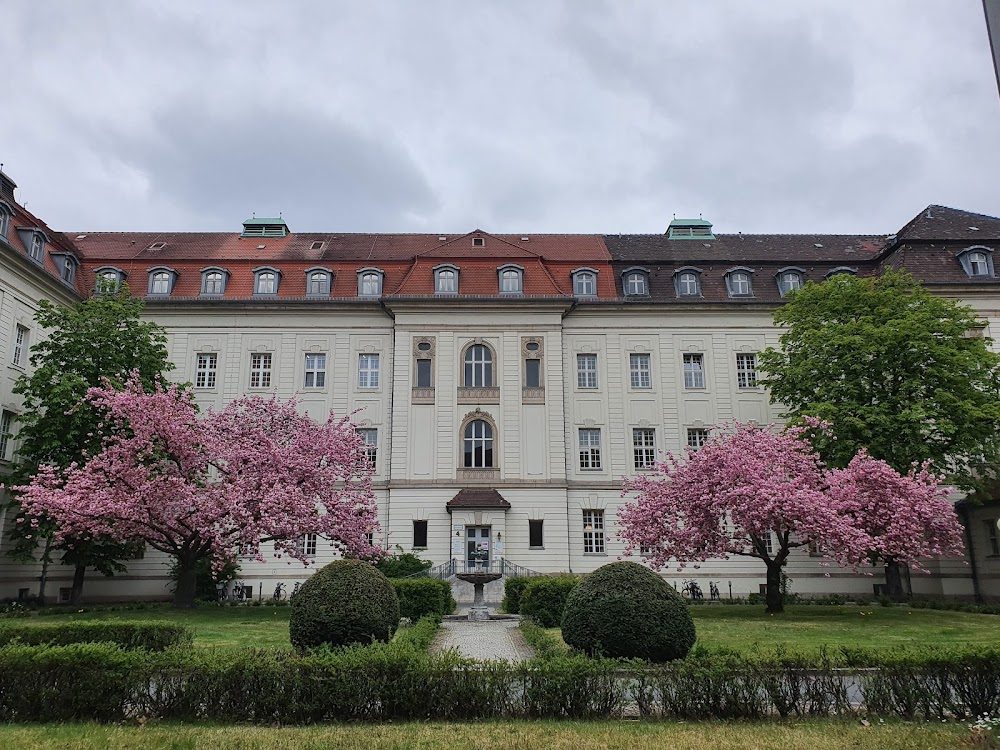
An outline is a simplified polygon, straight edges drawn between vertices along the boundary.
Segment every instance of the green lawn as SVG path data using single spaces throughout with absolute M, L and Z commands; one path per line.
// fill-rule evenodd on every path
M 768 615 L 762 606 L 692 606 L 699 645 L 744 650 L 760 647 L 767 650 L 781 645 L 794 652 L 816 652 L 822 647 L 889 648 L 900 645 L 1000 645 L 1000 616 L 902 607 L 880 607 L 792 605 L 781 615 Z M 561 639 L 559 629 L 549 629 L 549 633 Z
M 99 611 L 39 617 L 19 622 L 52 624 L 72 620 L 104 620 L 111 619 L 163 621 L 181 623 L 193 629 L 195 647 L 250 647 L 291 649 L 288 630 L 290 607 L 227 607 L 205 606 L 189 610 L 176 610 L 169 608 L 129 611 L 103 612 Z
M 833 721 L 815 720 L 802 723 L 747 723 L 531 722 L 452 724 L 433 723 L 289 728 L 227 727 L 169 724 L 136 727 L 90 725 L 0 726 L 0 747 L 36 750 L 43 748 L 69 748 L 73 750 L 168 750 L 207 748 L 214 750 L 268 750 L 338 748 L 365 750 L 462 750 L 475 747 L 491 750 L 640 750 L 660 748 L 675 750 L 840 750 L 847 748 L 862 750 L 941 750 L 968 747 L 969 731 L 963 724 L 916 724 L 895 722 L 864 727 L 856 720 Z

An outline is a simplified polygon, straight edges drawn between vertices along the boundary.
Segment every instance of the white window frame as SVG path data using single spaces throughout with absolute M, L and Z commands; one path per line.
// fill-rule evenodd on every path
M 0 418 L 0 460 L 7 461 L 11 461 L 14 456 L 8 456 L 8 450 L 13 443 L 13 426 L 16 415 L 12 412 L 4 409 Z
M 728 272 L 726 277 L 728 292 L 731 297 L 748 297 L 753 296 L 751 271 L 745 269 L 738 269 Z
M 217 268 L 209 268 L 202 271 L 201 295 L 205 296 L 216 297 L 224 295 L 226 290 L 228 273 L 223 269 Z
M 779 294 L 784 297 L 792 291 L 796 291 L 800 289 L 804 286 L 804 276 L 801 271 L 794 269 L 780 271 L 778 277 Z M 794 283 L 792 283 L 791 279 L 794 279 Z
M 274 270 L 269 269 L 259 271 L 255 273 L 254 294 L 264 296 L 273 296 L 277 294 L 279 282 L 278 281 L 278 272 Z
M 212 389 L 216 387 L 218 369 L 218 353 L 197 353 L 196 357 L 195 380 L 195 388 L 202 389 Z
M 506 295 L 514 295 L 523 293 L 523 271 L 517 267 L 509 266 L 505 266 L 498 269 L 499 283 L 499 293 Z
M 331 292 L 331 275 L 329 271 L 321 269 L 310 269 L 307 273 L 306 295 L 312 297 L 328 297 Z
M 630 365 L 630 388 L 638 390 L 648 390 L 652 388 L 651 371 L 651 355 L 647 353 L 630 353 L 629 357 Z
M 497 441 L 494 427 L 490 422 L 484 419 L 477 419 L 467 422 L 464 426 L 462 432 L 462 468 L 477 469 L 489 469 L 496 468 L 497 462 Z
M 682 357 L 684 386 L 685 389 L 704 389 L 706 380 L 705 375 L 705 370 L 704 355 L 701 353 L 685 353 Z
M 474 344 L 467 347 L 463 359 L 463 386 L 469 388 L 477 388 L 494 387 L 495 383 L 494 360 L 492 348 L 484 344 Z
M 626 271 L 623 289 L 626 296 L 649 296 L 647 273 L 642 271 Z
M 360 353 L 358 363 L 358 388 L 369 390 L 380 388 L 380 354 L 376 353 Z
M 151 273 L 150 278 L 149 293 L 152 295 L 166 295 L 170 294 L 172 285 L 172 275 L 169 271 L 159 270 Z
M 579 466 L 581 471 L 598 471 L 603 469 L 601 450 L 601 428 L 579 428 L 578 434 L 579 450 Z
M 7 209 L 6 205 L 2 204 L 0 207 L 0 237 L 7 241 L 10 222 L 11 214 Z
M 29 257 L 34 260 L 40 262 L 43 256 L 44 243 L 44 239 L 39 233 L 33 233 L 32 236 L 31 245 L 29 251 Z
M 315 532 L 302 535 L 297 539 L 298 552 L 307 558 L 315 558 L 317 554 L 317 548 L 318 536 Z
M 968 253 L 968 260 L 970 275 L 974 277 L 985 276 L 989 276 L 989 257 L 986 252 L 977 250 Z
M 997 519 L 987 519 L 983 521 L 986 526 L 988 553 L 988 557 L 996 557 L 1000 556 L 1000 537 L 998 534 Z
M 259 389 L 271 387 L 272 377 L 272 366 L 273 360 L 272 353 L 251 353 L 249 388 Z
M 327 356 L 325 353 L 306 353 L 304 356 L 304 371 L 303 388 L 308 389 L 324 389 L 326 384 Z
M 358 296 L 372 298 L 379 297 L 382 295 L 384 280 L 384 272 L 378 269 L 370 268 L 366 268 L 358 271 Z
M 686 430 L 686 446 L 694 450 L 698 450 L 704 446 L 708 440 L 709 436 L 709 429 L 701 427 L 688 427 Z
M 22 368 L 26 367 L 30 343 L 30 329 L 20 324 L 16 324 L 15 329 L 15 339 L 13 351 L 12 363 L 16 366 Z
M 373 468 L 377 467 L 378 445 L 378 429 L 370 427 L 362 427 L 355 430 L 362 439 L 364 443 L 366 456 Z
M 586 269 L 573 272 L 573 284 L 574 296 L 579 297 L 593 297 L 597 296 L 597 288 L 596 284 L 597 272 L 591 269 Z
M 676 274 L 676 292 L 678 297 L 701 297 L 700 282 L 700 274 L 693 270 L 679 270 Z
M 578 353 L 576 358 L 577 370 L 577 388 L 581 390 L 595 390 L 599 388 L 598 369 L 598 356 L 594 353 Z
M 448 295 L 453 295 L 458 294 L 459 286 L 459 273 L 458 269 L 452 266 L 445 266 L 434 269 L 434 278 L 435 294 Z
M 633 462 L 635 470 L 645 470 L 652 469 L 655 463 L 656 457 L 655 428 L 632 428 Z
M 583 531 L 583 548 L 584 554 L 606 554 L 604 527 L 604 510 L 594 509 L 586 509 L 582 511 Z
M 757 357 L 756 353 L 736 353 L 735 357 L 736 361 L 737 387 L 744 390 L 755 389 L 758 387 L 757 373 Z

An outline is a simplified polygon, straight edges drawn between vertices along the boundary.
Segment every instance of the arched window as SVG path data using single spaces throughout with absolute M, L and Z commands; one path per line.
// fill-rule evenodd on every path
M 695 269 L 683 269 L 676 272 L 674 277 L 675 281 L 675 290 L 678 297 L 698 297 L 701 295 L 700 288 L 700 272 Z
M 272 295 L 277 293 L 277 274 L 273 271 L 268 270 L 257 272 L 255 284 L 254 293 L 260 295 Z
M 473 420 L 466 425 L 464 432 L 464 468 L 494 468 L 494 438 L 492 426 L 484 420 Z
M 733 269 L 726 274 L 726 283 L 728 291 L 730 297 L 741 297 L 752 296 L 751 273 L 749 269 Z
M 830 279 L 836 276 L 844 275 L 849 276 L 855 276 L 857 273 L 857 269 L 849 267 L 837 267 L 829 271 L 825 276 L 826 279 Z
M 378 269 L 370 268 L 368 269 L 361 269 L 358 273 L 359 280 L 358 285 L 358 292 L 359 296 L 368 297 L 376 297 L 381 296 L 382 292 L 384 273 Z
M 438 266 L 434 268 L 435 286 L 435 293 L 440 294 L 458 294 L 458 269 L 453 266 Z
M 306 270 L 306 294 L 310 297 L 329 297 L 331 289 L 332 272 L 328 269 L 320 267 L 314 267 Z
M 5 203 L 0 202 L 0 238 L 7 239 L 10 221 L 12 213 L 9 208 Z
M 225 274 L 220 270 L 211 270 L 203 273 L 203 283 L 202 294 L 209 295 L 222 295 L 225 290 Z
M 994 274 L 993 261 L 992 255 L 993 251 L 989 248 L 983 247 L 969 248 L 959 253 L 958 257 L 963 269 L 969 277 L 992 278 Z
M 464 359 L 464 387 L 493 387 L 493 358 L 490 348 L 480 343 L 467 348 Z
M 32 259 L 38 261 L 42 261 L 42 253 L 44 246 L 44 239 L 42 235 L 36 232 L 32 236 L 29 254 Z
M 646 273 L 642 271 L 630 271 L 625 274 L 624 283 L 624 293 L 628 296 L 647 296 L 649 293 Z
M 152 274 L 150 282 L 150 294 L 160 294 L 164 295 L 169 294 L 171 283 L 171 275 L 165 271 L 159 271 Z
M 969 260 L 971 272 L 971 275 L 978 276 L 987 275 L 988 273 L 987 257 L 985 253 L 979 252 L 969 253 Z
M 596 296 L 596 271 L 589 269 L 578 269 L 572 272 L 574 296 L 579 297 L 591 297 Z
M 782 297 L 786 296 L 789 292 L 797 290 L 802 288 L 804 281 L 804 274 L 802 270 L 798 269 L 780 269 L 777 275 L 777 280 L 779 292 Z
M 117 292 L 126 275 L 121 269 L 111 266 L 106 266 L 95 269 L 95 294 L 113 294 Z
M 523 291 L 523 269 L 515 266 L 505 266 L 498 269 L 499 277 L 499 290 L 501 294 L 521 294 Z

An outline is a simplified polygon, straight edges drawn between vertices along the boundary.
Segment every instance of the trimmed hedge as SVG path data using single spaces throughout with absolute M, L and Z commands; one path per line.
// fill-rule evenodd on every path
M 862 714 L 939 720 L 943 717 L 966 719 L 1000 711 L 1000 649 L 900 651 L 889 655 L 866 654 L 862 660 L 876 666 L 870 670 L 843 669 L 844 656 L 755 656 L 701 652 L 664 665 L 566 655 L 524 663 L 482 663 L 460 658 L 453 652 L 430 656 L 407 644 L 395 643 L 304 653 L 272 650 L 175 650 L 160 652 L 121 649 L 107 644 L 0 647 L 0 722 L 128 721 L 146 719 L 287 725 L 339 721 L 440 721 L 527 718 L 613 718 L 636 706 L 641 716 L 686 719 L 751 719 Z
M 568 597 L 581 581 L 578 577 L 568 575 L 532 577 L 520 596 L 519 608 L 521 616 L 533 619 L 542 627 L 560 627 Z
M 452 588 L 450 583 L 442 579 L 422 578 L 396 579 L 391 580 L 399 601 L 400 615 L 409 619 L 414 622 L 428 615 L 442 616 L 450 613 L 454 610 L 456 603 L 452 595 Z
M 568 596 L 562 621 L 562 637 L 568 645 L 583 652 L 611 657 L 639 658 L 657 662 L 671 661 L 685 657 L 694 645 L 696 636 L 694 623 L 687 606 L 678 593 L 657 574 L 637 563 L 624 561 L 604 565 L 588 575 Z
M 510 576 L 504 578 L 504 597 L 501 605 L 503 610 L 510 614 L 520 614 L 520 602 L 524 590 L 534 577 L 522 576 Z
M 61 623 L 43 623 L 27 625 L 18 622 L 0 623 L 0 646 L 16 642 L 25 645 L 66 645 L 80 643 L 112 643 L 124 649 L 141 649 L 149 651 L 162 651 L 171 647 L 191 647 L 193 640 L 193 632 L 183 625 L 165 622 L 116 620 L 112 621 L 76 621 Z
M 331 562 L 307 579 L 291 601 L 289 628 L 291 642 L 298 649 L 359 644 L 391 640 L 400 620 L 400 605 L 395 589 L 388 579 L 368 561 L 345 559 Z

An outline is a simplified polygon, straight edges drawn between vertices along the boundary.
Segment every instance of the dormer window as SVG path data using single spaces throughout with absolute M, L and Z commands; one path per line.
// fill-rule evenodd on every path
M 485 238 L 481 237 L 475 237 L 472 241 L 473 247 L 479 247 L 477 248 L 485 247 Z
M 445 265 L 434 267 L 435 289 L 435 294 L 458 294 L 458 270 L 455 266 Z
M 122 269 L 111 266 L 105 266 L 95 270 L 95 294 L 112 294 L 117 292 L 127 276 Z
M 963 269 L 970 278 L 992 278 L 994 275 L 994 269 L 992 255 L 993 251 L 989 248 L 980 246 L 966 249 L 957 256 L 963 268 Z
M 306 270 L 306 294 L 310 297 L 329 297 L 331 288 L 332 271 L 326 268 L 315 267 Z
M 36 232 L 31 235 L 31 240 L 29 250 L 29 256 L 37 262 L 41 262 L 43 258 L 43 252 L 45 241 L 44 236 L 40 233 Z
M 805 273 L 803 269 L 797 268 L 785 268 L 779 270 L 776 275 L 777 283 L 780 295 L 784 298 L 788 293 L 801 289 L 804 284 Z
M 229 272 L 225 269 L 217 267 L 202 268 L 202 278 L 201 295 L 206 296 L 220 296 L 224 295 L 229 275 Z
M 674 276 L 675 288 L 675 292 L 678 297 L 691 298 L 696 298 L 701 296 L 700 283 L 700 269 L 688 268 L 682 268 L 675 272 Z
M 523 294 L 523 268 L 515 265 L 502 266 L 498 269 L 499 285 L 499 290 L 501 294 Z
M 78 262 L 75 257 L 67 253 L 53 253 L 52 256 L 59 270 L 60 276 L 64 282 L 71 285 L 74 283 Z
M 280 280 L 281 272 L 276 269 L 269 267 L 261 267 L 254 270 L 255 281 L 254 284 L 254 295 L 261 296 L 273 296 L 277 294 Z
M 715 240 L 711 222 L 701 219 L 673 219 L 668 226 L 667 234 L 669 239 L 674 240 L 678 239 L 685 240 Z
M 3 202 L 0 202 L 0 238 L 7 240 L 11 217 L 13 213 L 7 204 Z
M 623 274 L 623 291 L 626 296 L 632 297 L 649 295 L 648 272 L 646 269 L 628 269 Z
M 571 274 L 573 279 L 573 292 L 575 297 L 595 297 L 597 293 L 596 285 L 597 271 L 590 268 L 582 268 L 574 270 Z
M 156 267 L 148 270 L 149 277 L 148 288 L 148 295 L 153 296 L 168 296 L 172 292 L 177 275 L 177 271 L 171 268 L 163 267 Z
M 857 268 L 847 267 L 835 267 L 825 275 L 825 279 L 830 279 L 839 275 L 844 275 L 855 276 L 857 273 Z
M 362 297 L 378 297 L 382 294 L 384 275 L 384 271 L 373 268 L 366 268 L 358 271 L 358 295 Z
M 274 218 L 258 218 L 254 217 L 244 222 L 241 237 L 252 237 L 256 238 L 265 237 L 285 237 L 289 232 L 288 227 L 282 217 Z
M 751 269 L 739 268 L 728 271 L 726 275 L 726 285 L 730 297 L 748 297 L 752 296 Z

